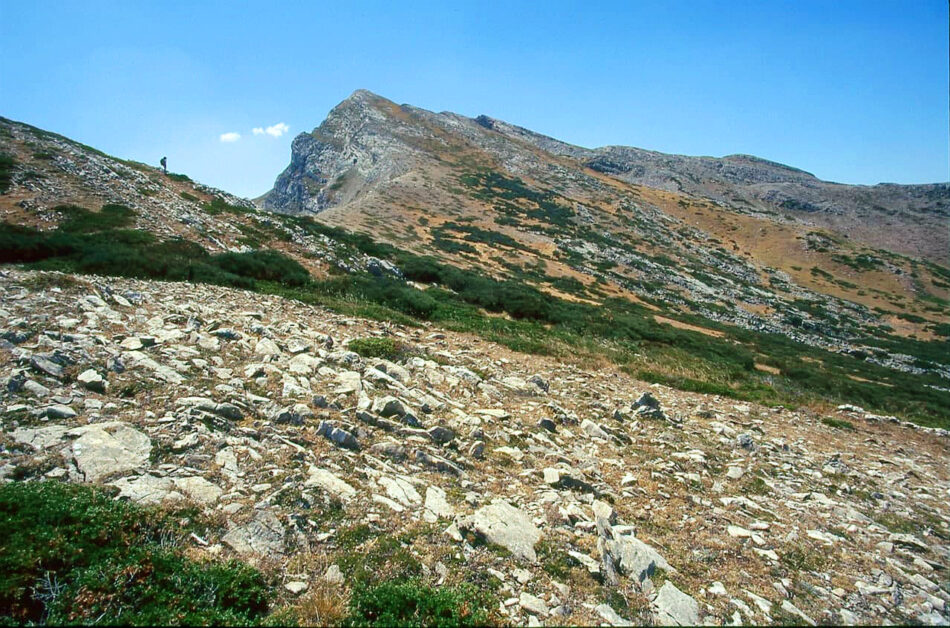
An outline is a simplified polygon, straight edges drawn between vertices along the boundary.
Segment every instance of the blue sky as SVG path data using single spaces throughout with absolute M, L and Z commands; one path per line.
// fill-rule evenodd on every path
M 292 136 L 316 127 L 331 108 L 357 88 L 366 88 L 397 102 L 473 116 L 483 113 L 583 146 L 622 144 L 667 152 L 702 155 L 753 154 L 808 170 L 825 179 L 850 183 L 947 181 L 950 177 L 948 151 L 948 7 L 945 0 L 786 2 L 779 1 L 533 2 L 237 2 L 0 0 L 0 114 L 63 134 L 118 156 L 153 163 L 167 154 L 170 169 L 250 198 L 265 192 L 288 162 Z M 220 141 L 227 132 L 241 134 L 235 142 Z

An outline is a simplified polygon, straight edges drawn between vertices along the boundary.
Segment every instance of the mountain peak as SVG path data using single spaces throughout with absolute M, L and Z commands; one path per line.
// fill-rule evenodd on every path
M 370 104 L 380 102 L 389 102 L 387 99 L 367 89 L 360 88 L 354 91 L 343 101 L 339 104 L 351 103 Z

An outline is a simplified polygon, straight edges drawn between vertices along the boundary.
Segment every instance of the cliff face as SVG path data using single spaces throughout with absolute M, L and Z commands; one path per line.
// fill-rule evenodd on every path
M 397 135 L 406 131 L 395 116 L 385 111 L 393 104 L 364 90 L 359 90 L 331 111 L 324 122 L 312 132 L 299 134 L 292 143 L 291 163 L 278 177 L 272 190 L 261 200 L 264 208 L 293 214 L 312 214 L 349 201 L 379 184 L 402 174 L 411 167 L 413 150 Z

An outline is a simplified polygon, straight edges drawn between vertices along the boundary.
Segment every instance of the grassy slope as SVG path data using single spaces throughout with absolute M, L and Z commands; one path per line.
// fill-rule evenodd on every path
M 338 246 L 394 262 L 407 279 L 432 286 L 423 291 L 396 278 L 345 273 L 325 280 L 311 280 L 297 262 L 274 250 L 210 256 L 184 241 L 157 242 L 151 234 L 124 228 L 129 210 L 112 206 L 96 212 L 75 208 L 55 232 L 41 232 L 5 225 L 0 232 L 4 262 L 25 262 L 36 268 L 213 283 L 272 293 L 358 315 L 409 323 L 431 321 L 454 330 L 474 332 L 516 350 L 565 356 L 582 356 L 594 361 L 606 358 L 643 379 L 685 389 L 765 403 L 791 406 L 828 403 L 857 403 L 879 412 L 897 414 L 923 424 L 950 426 L 950 394 L 930 387 L 946 384 L 936 375 L 912 375 L 877 366 L 861 359 L 806 347 L 778 335 L 758 333 L 670 311 L 668 317 L 721 332 L 721 338 L 659 323 L 647 307 L 622 299 L 605 299 L 598 305 L 560 299 L 543 292 L 522 279 L 494 279 L 309 220 L 284 217 L 287 227 L 334 240 Z M 883 347 L 935 360 L 947 349 L 947 342 L 921 342 L 890 337 L 876 340 Z M 761 372 L 755 363 L 779 369 L 780 374 Z

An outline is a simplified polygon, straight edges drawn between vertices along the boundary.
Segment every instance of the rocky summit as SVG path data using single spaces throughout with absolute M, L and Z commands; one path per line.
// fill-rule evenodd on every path
M 252 202 L 141 163 L 122 160 L 44 130 L 0 118 L 0 526 L 0 615 L 19 622 L 171 621 L 204 623 L 589 625 L 946 624 L 950 621 L 950 271 L 945 264 L 948 185 L 850 187 L 821 181 L 803 171 L 749 156 L 681 157 L 624 147 L 578 148 L 492 118 L 428 112 L 360 90 L 337 106 L 317 128 L 294 139 L 290 164 L 264 197 Z M 139 615 L 158 594 L 177 615 Z

